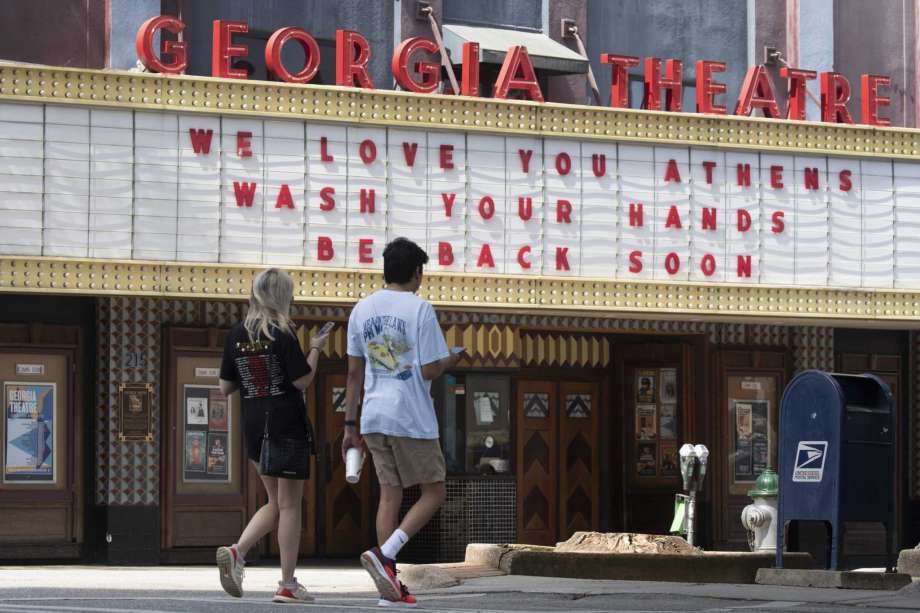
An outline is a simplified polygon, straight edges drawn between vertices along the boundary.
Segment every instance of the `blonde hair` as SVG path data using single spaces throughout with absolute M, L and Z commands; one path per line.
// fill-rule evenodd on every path
M 293 282 L 290 276 L 285 272 L 276 268 L 270 268 L 258 274 L 253 281 L 248 311 L 244 320 L 243 324 L 248 333 L 251 340 L 257 340 L 261 335 L 275 341 L 271 328 L 275 327 L 283 332 L 293 334 L 293 325 L 289 316 L 290 306 L 293 296 Z

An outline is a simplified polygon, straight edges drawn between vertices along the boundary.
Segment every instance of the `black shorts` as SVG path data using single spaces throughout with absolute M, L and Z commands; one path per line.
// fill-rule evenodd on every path
M 308 438 L 311 453 L 315 453 L 313 428 L 306 415 L 305 407 L 302 402 L 280 402 L 276 399 L 243 399 L 244 442 L 248 458 L 258 464 L 260 460 L 262 442 L 267 418 L 269 438 Z

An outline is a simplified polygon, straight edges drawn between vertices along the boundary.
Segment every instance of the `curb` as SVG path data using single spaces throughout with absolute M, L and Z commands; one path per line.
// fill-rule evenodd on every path
M 662 581 L 693 583 L 714 583 L 755 584 L 759 568 L 772 568 L 775 562 L 775 554 L 768 552 L 709 552 L 698 555 L 594 553 L 561 553 L 550 547 L 513 545 L 469 544 L 466 551 L 466 563 L 493 567 L 510 575 L 521 575 L 609 580 Z M 814 567 L 814 561 L 808 553 L 794 552 L 784 555 L 785 567 L 795 569 L 805 569 Z

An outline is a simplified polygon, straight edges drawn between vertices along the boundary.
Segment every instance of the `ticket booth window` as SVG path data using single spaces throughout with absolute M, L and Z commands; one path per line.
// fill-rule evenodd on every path
M 442 446 L 449 475 L 513 475 L 513 455 L 511 435 L 511 407 L 510 378 L 501 376 L 472 374 L 448 374 L 435 382 L 431 388 L 438 416 Z

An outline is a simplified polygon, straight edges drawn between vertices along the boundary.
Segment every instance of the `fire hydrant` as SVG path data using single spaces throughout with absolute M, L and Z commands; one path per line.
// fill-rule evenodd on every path
M 778 486 L 778 474 L 768 467 L 756 480 L 754 488 L 747 494 L 755 501 L 743 509 L 741 517 L 742 524 L 748 532 L 749 543 L 751 551 L 775 551 L 777 539 L 776 531 Z

